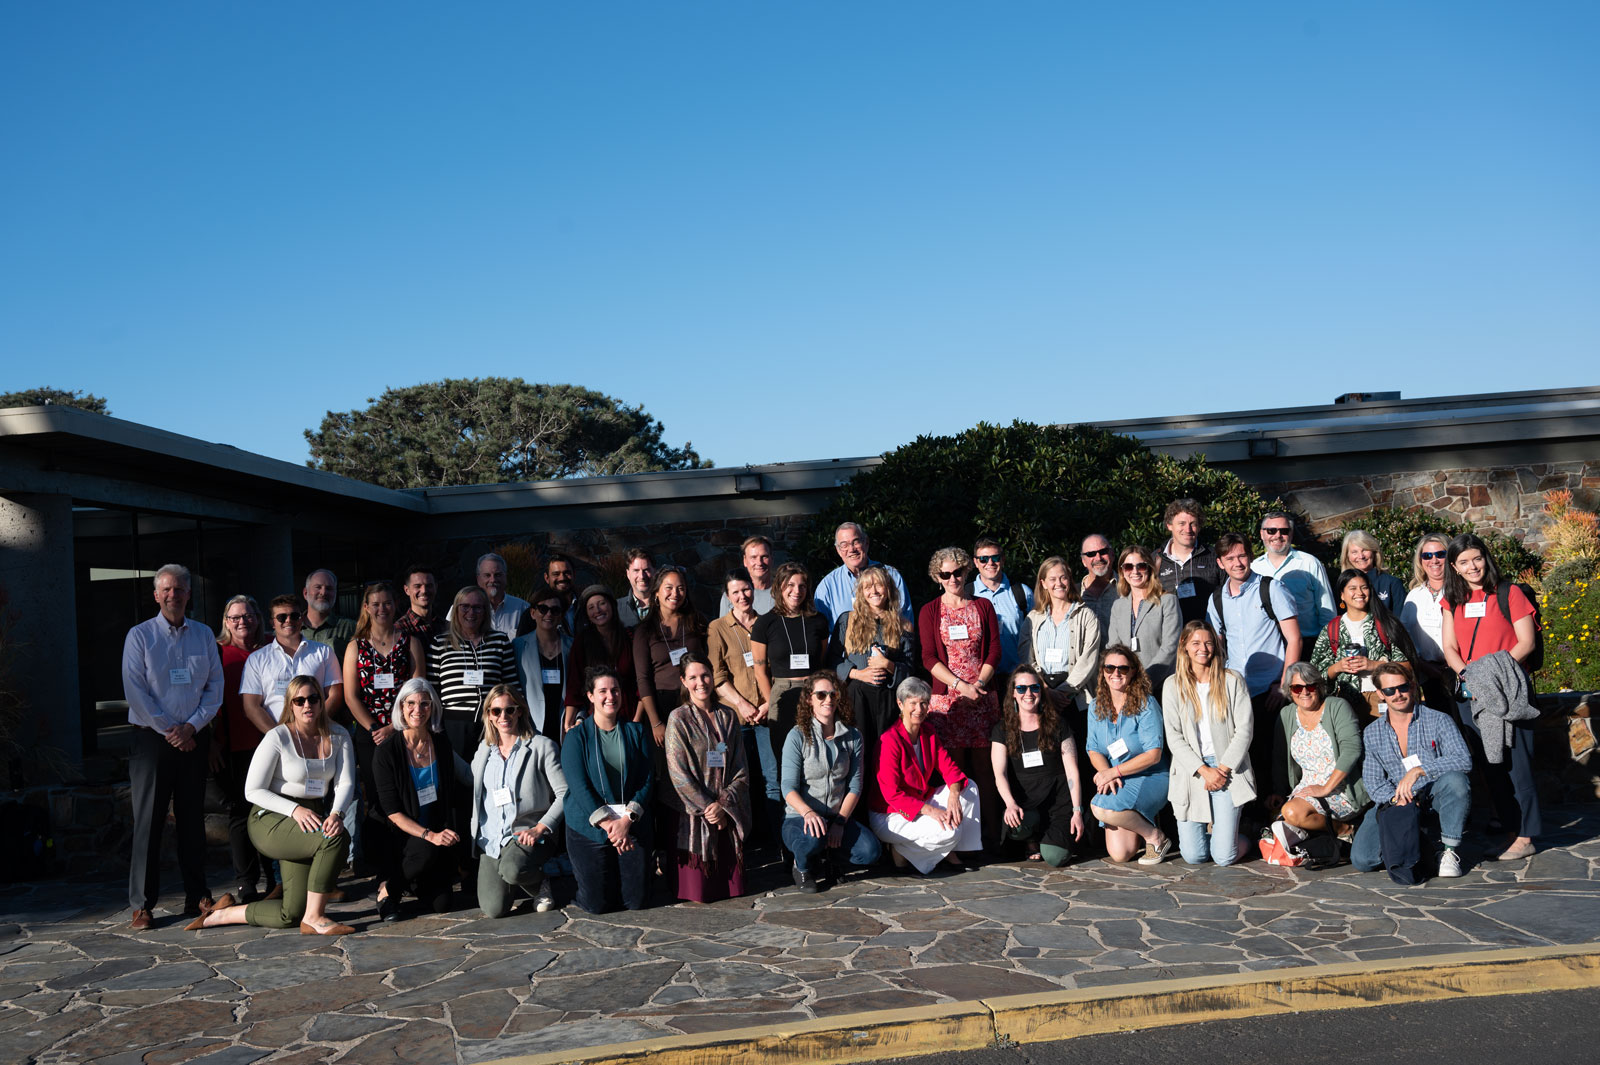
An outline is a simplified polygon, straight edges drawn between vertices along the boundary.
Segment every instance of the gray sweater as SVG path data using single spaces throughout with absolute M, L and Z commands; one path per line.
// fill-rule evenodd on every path
M 1532 701 L 1532 694 L 1527 675 L 1509 651 L 1502 650 L 1482 657 L 1466 665 L 1462 675 L 1464 685 L 1471 695 L 1470 703 L 1473 722 L 1480 734 L 1487 762 L 1501 764 L 1514 739 L 1514 722 L 1536 720 L 1540 713 Z
M 522 741 L 525 747 L 513 749 L 510 767 L 510 786 L 515 802 L 516 813 L 510 827 L 510 832 L 532 829 L 535 824 L 544 824 L 553 832 L 560 828 L 567 785 L 555 744 L 546 737 L 536 735 Z M 490 757 L 499 757 L 497 750 L 481 743 L 476 748 L 471 765 L 473 787 L 470 826 L 471 835 L 475 840 L 491 797 L 486 793 L 485 772 Z
M 809 748 L 804 745 L 802 732 L 798 729 L 791 730 L 785 742 L 780 776 L 782 793 L 787 796 L 790 791 L 796 791 L 812 809 L 825 818 L 832 816 L 840 808 L 848 794 L 861 794 L 864 783 L 863 745 L 860 732 L 842 722 L 836 722 L 833 739 L 823 739 L 820 725 L 813 720 L 811 724 L 812 742 Z M 796 818 L 802 815 L 786 804 L 786 818 Z

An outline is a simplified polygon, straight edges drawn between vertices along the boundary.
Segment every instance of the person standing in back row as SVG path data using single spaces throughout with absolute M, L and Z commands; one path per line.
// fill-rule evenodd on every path
M 1302 660 L 1302 639 L 1292 597 L 1274 580 L 1251 571 L 1249 543 L 1239 534 L 1227 533 L 1217 539 L 1217 560 L 1227 578 L 1208 598 L 1206 620 L 1222 640 L 1226 656 L 1225 667 L 1243 675 L 1251 700 L 1253 725 L 1250 755 L 1252 765 L 1270 765 L 1273 739 L 1288 665 Z
M 758 535 L 750 537 L 744 541 L 741 549 L 743 568 L 748 574 L 752 592 L 752 608 L 757 615 L 769 613 L 775 604 L 772 583 L 772 544 L 767 538 Z M 719 617 L 726 617 L 734 607 L 728 596 L 724 592 L 719 607 Z
M 1008 675 L 1019 663 L 1018 645 L 1020 632 L 1026 625 L 1025 619 L 1033 604 L 1033 591 L 1024 583 L 1012 583 L 1004 572 L 1004 553 L 998 541 L 985 537 L 977 540 L 972 556 L 977 576 L 967 584 L 966 594 L 988 600 L 994 608 L 1000 628 L 1001 661 L 998 673 Z
M 1164 511 L 1163 521 L 1169 531 L 1170 539 L 1158 555 L 1158 577 L 1164 589 L 1177 595 L 1183 624 L 1205 618 L 1207 602 L 1222 580 L 1217 554 L 1200 543 L 1199 539 L 1204 520 L 1202 506 L 1192 498 L 1174 500 Z
M 870 566 L 879 565 L 894 583 L 899 596 L 902 614 L 908 621 L 912 620 L 912 607 L 903 577 L 893 566 L 872 561 L 869 556 L 869 540 L 864 528 L 853 522 L 845 522 L 835 530 L 835 547 L 842 564 L 828 573 L 817 585 L 815 596 L 816 607 L 831 627 L 839 616 L 852 608 L 856 583 L 862 573 Z

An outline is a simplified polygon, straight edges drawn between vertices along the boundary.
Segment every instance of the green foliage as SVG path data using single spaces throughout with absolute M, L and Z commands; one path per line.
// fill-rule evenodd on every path
M 529 384 L 519 378 L 451 379 L 385 391 L 364 410 L 327 413 L 318 431 L 305 431 L 312 457 L 309 466 L 396 489 L 543 480 L 709 467 L 687 442 L 681 450 L 663 443 L 663 426 L 640 407 L 623 405 L 612 397 L 576 386 Z
M 920 601 L 932 594 L 924 574 L 927 561 L 938 548 L 955 544 L 970 550 L 977 536 L 988 535 L 1005 545 L 1008 573 L 1032 585 L 1038 564 L 1049 555 L 1064 555 L 1080 575 L 1079 550 L 1083 536 L 1100 531 L 1118 546 L 1139 542 L 1157 549 L 1169 538 L 1160 518 L 1170 500 L 1190 495 L 1205 505 L 1206 540 L 1230 528 L 1254 534 L 1267 504 L 1233 474 L 1209 468 L 1199 456 L 1184 461 L 1154 454 L 1133 439 L 1087 425 L 1045 426 L 1018 421 L 1005 428 L 983 423 L 956 436 L 922 437 L 885 455 L 883 464 L 850 480 L 816 519 L 803 550 L 816 575 L 837 565 L 832 532 L 841 521 L 857 521 L 869 531 L 873 556 L 903 569 L 913 598 Z
M 1381 546 L 1385 570 L 1410 585 L 1412 573 L 1412 560 L 1417 542 L 1424 534 L 1437 533 L 1450 539 L 1462 533 L 1475 532 L 1486 542 L 1500 574 L 1519 581 L 1529 571 L 1536 576 L 1543 566 L 1543 559 L 1519 541 L 1493 530 L 1477 530 L 1472 522 L 1456 522 L 1436 511 L 1420 508 L 1408 509 L 1379 507 L 1346 520 L 1338 530 L 1336 540 L 1356 529 L 1365 530 L 1376 538 Z M 1337 542 L 1334 543 L 1335 554 L 1330 557 L 1330 579 L 1337 576 Z
M 1568 689 L 1582 691 L 1600 690 L 1600 578 L 1591 567 L 1586 575 L 1580 572 L 1570 578 L 1558 581 L 1555 573 L 1546 579 L 1544 593 L 1541 597 L 1541 613 L 1545 642 L 1545 665 L 1534 680 L 1539 691 Z
M 0 409 L 44 405 L 69 406 L 99 414 L 109 414 L 106 399 L 87 392 L 62 390 L 50 387 L 43 387 L 0 394 Z

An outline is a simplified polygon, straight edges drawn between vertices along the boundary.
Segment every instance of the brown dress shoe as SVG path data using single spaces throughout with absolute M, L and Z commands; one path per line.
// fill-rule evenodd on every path
M 352 934 L 357 930 L 353 927 L 340 923 L 333 923 L 324 932 L 305 922 L 303 920 L 300 924 L 300 931 L 302 935 L 328 935 L 332 936 Z
M 152 924 L 152 916 L 151 911 L 144 909 L 137 909 L 133 911 L 130 927 L 133 931 L 142 931 L 150 929 Z

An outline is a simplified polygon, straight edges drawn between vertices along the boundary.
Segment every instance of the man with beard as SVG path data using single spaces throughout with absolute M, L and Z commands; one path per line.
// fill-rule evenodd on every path
M 336 614 L 338 578 L 331 570 L 318 569 L 307 576 L 302 593 L 306 606 L 301 637 L 328 645 L 333 650 L 336 661 L 342 662 L 346 644 L 354 636 L 355 620 Z
M 1103 641 L 1109 630 L 1112 607 L 1119 597 L 1114 569 L 1114 552 L 1108 538 L 1099 533 L 1093 533 L 1083 539 L 1080 550 L 1080 559 L 1087 572 L 1082 584 L 1080 595 L 1083 602 L 1093 610 L 1099 623 Z

